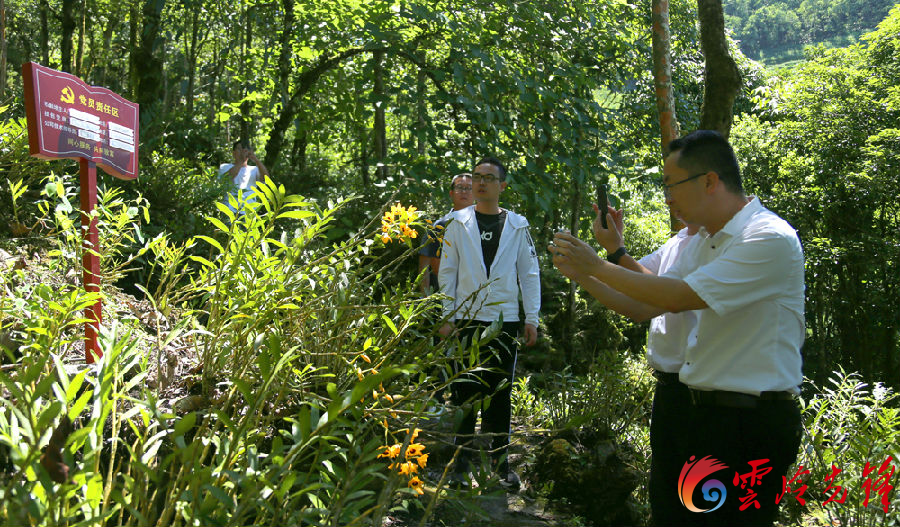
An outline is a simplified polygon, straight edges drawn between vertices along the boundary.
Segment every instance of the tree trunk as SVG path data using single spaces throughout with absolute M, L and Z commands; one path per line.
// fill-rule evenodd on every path
M 374 121 L 374 148 L 377 164 L 376 177 L 380 180 L 386 179 L 387 173 L 387 168 L 385 164 L 385 160 L 387 152 L 386 141 L 385 105 L 384 70 L 384 51 L 378 50 L 373 52 L 373 75 Z
M 81 10 L 80 19 L 78 27 L 78 39 L 75 64 L 75 75 L 81 78 L 84 74 L 83 67 L 84 45 L 87 20 L 86 14 L 88 10 L 87 0 L 81 0 Z
M 39 5 L 39 14 L 41 31 L 40 40 L 42 64 L 46 66 L 51 67 L 49 60 L 49 38 L 48 19 L 49 9 L 48 0 L 40 0 Z
M 718 130 L 725 138 L 729 136 L 733 115 L 733 105 L 741 85 L 740 73 L 736 64 L 729 52 L 724 30 L 724 14 L 721 0 L 698 0 L 698 17 L 700 22 L 701 46 L 705 59 L 705 85 L 701 121 L 700 125 L 702 129 Z
M 679 126 L 676 115 L 671 75 L 671 56 L 669 14 L 669 0 L 652 0 L 652 38 L 653 72 L 661 137 L 661 145 L 663 156 L 667 153 L 669 143 L 679 136 Z
M 0 0 L 0 100 L 4 98 L 7 81 L 6 62 L 7 64 L 7 47 L 6 24 L 6 13 L 5 0 Z
M 302 180 L 305 174 L 307 166 L 307 151 L 309 134 L 307 124 L 302 116 L 295 121 L 295 133 L 292 151 L 293 166 L 296 166 L 296 176 Z
M 427 110 L 426 101 L 426 74 L 423 67 L 419 67 L 417 71 L 417 87 L 416 91 L 417 101 L 417 116 L 416 139 L 416 146 L 418 157 L 424 157 L 425 153 L 426 132 L 427 134 L 426 121 Z M 424 65 L 425 60 L 424 52 L 421 61 Z
M 74 73 L 72 62 L 72 37 L 76 28 L 76 22 L 74 16 L 77 0 L 62 0 L 61 33 L 61 70 L 70 73 Z
M 661 135 L 661 150 L 663 158 L 667 155 L 669 143 L 676 138 L 680 133 L 675 106 L 671 75 L 671 44 L 669 18 L 669 0 L 652 0 L 652 36 L 653 74 L 657 103 L 659 123 Z M 670 209 L 670 231 L 675 234 L 681 229 L 681 223 Z
M 188 51 L 186 54 L 188 79 L 186 96 L 187 106 L 187 115 L 189 119 L 193 119 L 194 103 L 194 95 L 196 74 L 198 38 L 199 32 L 199 13 L 202 6 L 201 2 L 196 2 L 193 6 L 191 16 L 190 43 Z
M 129 62 L 130 99 L 136 100 L 138 91 L 138 86 L 139 82 L 138 75 L 138 48 L 139 36 L 138 27 L 140 16 L 139 4 L 137 0 L 133 0 L 130 11 L 129 24 L 129 49 L 130 53 Z
M 245 11 L 245 16 L 246 32 L 242 47 L 242 53 L 243 87 L 241 93 L 242 99 L 249 95 L 250 83 L 249 79 L 252 66 L 250 62 L 250 51 L 252 43 L 252 25 L 251 14 L 252 6 Z M 249 144 L 250 134 L 250 117 L 251 103 L 245 100 L 241 105 L 240 139 Z
M 163 62 L 161 56 L 161 49 L 164 43 L 160 35 L 161 25 L 161 14 L 165 5 L 165 0 L 144 0 L 142 16 L 142 27 L 139 46 L 136 53 L 137 91 L 136 101 L 140 104 L 141 122 L 142 129 L 156 119 L 159 108 L 164 96 L 164 81 Z M 142 131 L 142 137 L 150 137 Z

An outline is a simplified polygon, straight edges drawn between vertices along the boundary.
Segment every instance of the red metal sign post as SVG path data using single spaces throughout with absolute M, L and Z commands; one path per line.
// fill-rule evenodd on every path
M 87 292 L 100 292 L 100 252 L 97 220 L 92 214 L 97 203 L 97 165 L 115 177 L 131 180 L 137 178 L 139 106 L 104 88 L 88 85 L 75 76 L 30 62 L 23 65 L 26 112 L 31 155 L 43 159 L 78 159 L 80 166 L 80 189 L 83 247 L 83 282 Z M 85 309 L 85 359 L 89 364 L 102 355 L 98 341 L 98 333 L 102 312 L 101 300 Z

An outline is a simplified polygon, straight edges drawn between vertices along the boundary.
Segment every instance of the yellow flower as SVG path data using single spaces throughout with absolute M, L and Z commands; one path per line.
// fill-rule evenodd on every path
M 391 237 L 387 235 L 382 235 L 381 238 L 382 242 L 385 243 L 385 244 L 390 242 L 391 241 Z
M 419 434 L 422 430 L 418 428 L 414 428 L 412 432 L 411 443 L 416 441 L 417 438 Z M 398 431 L 409 433 L 409 429 L 405 428 Z
M 414 443 L 409 445 L 406 451 L 405 455 L 407 459 L 414 457 L 420 456 L 424 453 L 425 447 L 423 444 Z
M 417 459 L 417 461 L 420 467 L 425 468 L 427 464 L 427 462 L 429 455 L 427 454 L 421 454 Z
M 371 363 L 371 359 L 364 353 L 363 354 L 362 352 L 361 357 L 366 363 Z
M 419 467 L 413 462 L 407 462 L 399 464 L 399 473 L 402 475 L 412 475 L 417 473 Z
M 423 495 L 424 493 L 423 487 L 423 483 L 417 476 L 410 479 L 408 486 L 412 489 L 419 495 Z
M 356 370 L 356 372 L 357 376 L 360 381 L 364 380 L 364 376 L 362 372 L 358 367 Z
M 382 396 L 390 402 L 392 403 L 394 402 L 393 397 L 389 394 L 386 393 Z

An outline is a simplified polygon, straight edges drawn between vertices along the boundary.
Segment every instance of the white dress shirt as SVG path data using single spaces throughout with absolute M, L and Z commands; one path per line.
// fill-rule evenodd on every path
M 794 229 L 785 221 L 762 206 L 757 198 L 753 198 L 718 232 L 711 237 L 704 228 L 691 240 L 676 263 L 664 276 L 683 279 L 709 307 L 698 311 L 698 323 L 689 336 L 680 380 L 694 389 L 735 391 L 755 395 L 762 391 L 789 391 L 796 394 L 802 381 L 802 362 L 800 350 L 805 334 L 804 309 L 804 262 L 801 244 Z
M 648 336 L 646 357 L 650 366 L 659 371 L 670 373 L 678 373 L 684 361 L 684 353 L 689 333 L 696 326 L 697 316 L 695 311 L 685 311 L 678 313 L 666 313 L 652 319 Z M 657 275 L 661 275 L 668 271 L 679 258 L 680 254 L 692 238 L 685 227 L 655 251 L 639 260 L 641 265 Z

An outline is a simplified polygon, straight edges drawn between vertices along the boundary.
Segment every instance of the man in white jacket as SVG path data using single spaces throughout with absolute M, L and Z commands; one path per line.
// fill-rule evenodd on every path
M 506 187 L 506 168 L 494 157 L 486 157 L 478 162 L 471 175 L 476 205 L 454 212 L 445 232 L 439 274 L 442 293 L 446 295 L 444 314 L 448 321 L 440 330 L 441 336 L 448 337 L 459 328 L 459 336 L 468 344 L 479 338 L 483 329 L 502 320 L 502 330 L 497 337 L 480 346 L 480 358 L 486 369 L 476 374 L 467 374 L 452 385 L 452 401 L 466 409 L 457 433 L 457 442 L 468 446 L 474 433 L 477 410 L 482 410 L 482 433 L 493 435 L 491 453 L 502 481 L 509 486 L 519 487 L 519 477 L 509 469 L 506 458 L 509 442 L 511 409 L 510 398 L 518 345 L 517 337 L 520 331 L 519 296 L 520 290 L 524 308 L 524 344 L 529 347 L 536 343 L 540 293 L 539 267 L 535 247 L 528 231 L 528 221 L 522 216 L 499 207 L 499 196 Z M 457 465 L 457 472 L 467 472 L 467 460 L 465 455 Z M 489 397 L 489 403 L 481 404 Z

